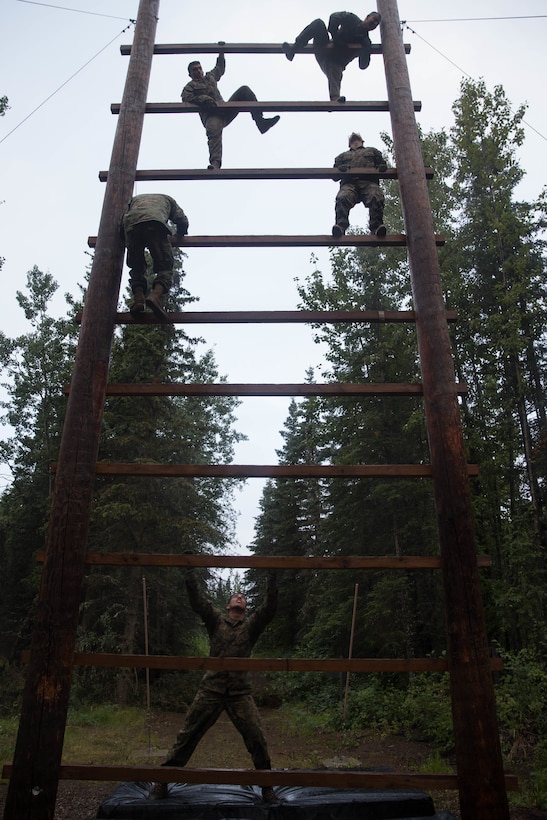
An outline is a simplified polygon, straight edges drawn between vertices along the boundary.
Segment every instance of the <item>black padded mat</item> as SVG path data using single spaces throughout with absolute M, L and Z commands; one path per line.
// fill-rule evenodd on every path
M 325 787 L 276 787 L 275 791 L 282 803 L 270 806 L 262 801 L 260 788 L 247 786 L 173 783 L 169 785 L 168 798 L 161 800 L 147 799 L 151 783 L 121 783 L 112 796 L 102 803 L 97 814 L 100 819 L 160 820 L 170 818 L 182 820 L 269 820 L 330 820 L 424 820 L 431 817 L 440 820 L 456 820 L 451 813 L 436 814 L 431 797 L 423 791 L 411 789 L 341 789 Z

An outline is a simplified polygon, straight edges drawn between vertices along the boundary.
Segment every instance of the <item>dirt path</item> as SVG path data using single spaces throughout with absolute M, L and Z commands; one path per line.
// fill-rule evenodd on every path
M 401 737 L 385 736 L 372 732 L 364 734 L 315 731 L 308 736 L 299 735 L 291 725 L 284 725 L 283 713 L 273 709 L 263 709 L 261 713 L 263 725 L 267 736 L 274 768 L 309 768 L 380 767 L 416 771 L 435 753 L 429 744 L 413 742 Z M 223 715 L 202 741 L 191 760 L 191 767 L 228 768 L 244 768 L 251 765 L 242 740 L 227 717 Z M 95 818 L 99 804 L 114 791 L 116 783 L 84 783 L 65 781 L 60 783 L 55 816 L 55 820 L 88 820 Z M 162 713 L 152 717 L 148 736 L 150 741 L 141 749 L 134 749 L 132 763 L 160 763 L 170 747 L 184 716 L 172 713 Z M 457 795 L 451 792 L 431 793 L 437 812 L 449 810 L 459 818 Z M 511 815 L 512 820 L 547 820 L 547 812 L 524 813 L 515 809 Z M 6 786 L 0 787 L 0 812 L 3 812 Z

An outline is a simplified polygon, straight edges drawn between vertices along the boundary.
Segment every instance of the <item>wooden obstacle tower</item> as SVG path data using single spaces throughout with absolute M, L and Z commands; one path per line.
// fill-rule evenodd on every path
M 154 45 L 160 0 L 141 0 L 122 103 L 112 108 L 119 116 L 109 170 L 102 173 L 106 189 L 92 267 L 58 461 L 40 594 L 32 638 L 18 737 L 12 765 L 4 766 L 4 776 L 11 777 L 3 820 L 53 820 L 59 779 L 146 780 L 254 784 L 255 770 L 200 770 L 153 767 L 106 767 L 61 765 L 72 672 L 74 664 L 192 669 L 198 668 L 347 671 L 449 671 L 458 775 L 395 773 L 320 772 L 321 785 L 394 788 L 413 786 L 428 789 L 458 788 L 463 820 L 508 820 L 507 788 L 515 788 L 515 779 L 504 774 L 496 719 L 492 669 L 497 668 L 489 655 L 479 581 L 473 526 L 468 476 L 476 470 L 466 462 L 447 321 L 454 318 L 444 308 L 435 235 L 414 112 L 420 106 L 412 100 L 396 0 L 378 0 L 382 46 L 372 50 L 383 54 L 389 101 L 346 103 L 344 110 L 365 111 L 390 110 L 397 167 L 384 175 L 398 178 L 406 233 L 383 238 L 346 236 L 337 245 L 407 246 L 415 311 L 385 311 L 184 313 L 170 316 L 174 322 L 414 322 L 422 373 L 422 385 L 270 385 L 108 385 L 108 365 L 115 323 L 132 320 L 129 314 L 117 314 L 124 250 L 117 225 L 138 179 L 201 179 L 205 171 L 137 171 L 137 162 L 145 113 L 196 111 L 181 104 L 147 104 L 147 92 L 153 54 L 218 52 L 218 44 Z M 230 659 L 74 654 L 85 563 L 135 563 L 144 565 L 252 567 L 333 569 L 352 567 L 361 569 L 438 567 L 443 580 L 447 631 L 447 661 L 426 659 Z M 124 475 L 307 476 L 359 475 L 432 476 L 439 533 L 439 556 L 339 558 L 87 555 L 87 540 L 94 476 L 107 473 Z M 431 457 L 430 465 L 281 466 L 265 465 L 108 465 L 96 463 L 105 396 L 118 391 L 126 395 L 174 394 L 179 395 L 423 395 Z M 332 237 L 220 237 L 188 237 L 184 247 L 219 246 L 333 245 Z M 330 169 L 246 169 L 216 172 L 215 179 L 332 178 Z M 226 103 L 242 111 L 336 111 L 336 103 Z M 260 774 L 264 785 L 313 784 L 314 773 L 273 771 Z M 237 53 L 282 53 L 280 45 L 227 44 L 224 51 Z

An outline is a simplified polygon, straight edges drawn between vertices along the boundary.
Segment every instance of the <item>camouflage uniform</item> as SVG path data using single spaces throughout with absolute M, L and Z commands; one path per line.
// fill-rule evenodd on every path
M 335 208 L 335 223 L 345 230 L 349 224 L 349 212 L 357 203 L 362 202 L 369 210 L 370 233 L 375 233 L 376 229 L 383 223 L 384 195 L 378 183 L 380 178 L 346 178 L 342 180 L 336 197 Z M 376 148 L 362 146 L 357 148 L 352 148 L 338 155 L 334 161 L 334 167 L 344 171 L 353 168 L 377 168 L 385 163 L 383 156 Z
M 328 29 L 321 18 L 314 20 L 298 35 L 294 43 L 294 47 L 303 47 L 313 40 L 313 48 L 316 59 L 321 69 L 328 79 L 329 94 L 331 101 L 340 98 L 341 83 L 344 70 L 353 59 L 358 56 L 360 69 L 366 69 L 370 63 L 371 43 L 368 32 L 358 26 L 363 22 L 355 14 L 348 12 L 336 12 L 330 15 Z M 358 51 L 349 49 L 347 44 L 360 44 L 362 48 Z M 329 39 L 329 33 L 333 39 Z
M 235 111 L 227 111 L 220 113 L 215 106 L 209 108 L 211 100 L 220 103 L 225 102 L 218 89 L 217 83 L 225 73 L 225 59 L 223 54 L 219 54 L 214 68 L 210 71 L 206 72 L 203 78 L 189 81 L 183 89 L 181 96 L 183 102 L 198 106 L 202 109 L 199 114 L 206 131 L 209 150 L 209 164 L 217 163 L 220 168 L 222 161 L 222 134 L 223 128 L 232 122 L 239 112 Z M 229 101 L 257 101 L 257 97 L 248 86 L 241 86 L 230 96 Z M 251 116 L 257 125 L 263 121 L 263 112 L 253 112 Z
M 167 766 L 184 766 L 205 733 L 225 710 L 242 737 L 256 769 L 271 769 L 271 763 L 266 740 L 261 727 L 259 715 L 251 690 L 249 673 L 240 671 L 217 671 L 209 670 L 204 676 L 168 758 L 162 765 Z M 269 583 L 265 601 L 252 614 L 241 621 L 231 620 L 226 613 L 211 605 L 198 586 L 194 573 L 189 571 L 186 582 L 191 607 L 201 616 L 210 637 L 210 657 L 250 657 L 252 649 L 258 638 L 275 614 L 277 603 L 277 592 L 273 580 Z
M 156 275 L 152 285 L 161 284 L 166 292 L 171 288 L 174 259 L 171 245 L 168 239 L 170 229 L 167 223 L 171 221 L 177 225 L 177 233 L 183 235 L 187 233 L 189 223 L 187 217 L 174 199 L 167 195 L 159 194 L 143 194 L 133 197 L 122 219 L 122 225 L 127 251 L 127 264 L 130 268 L 130 285 L 134 293 L 137 287 L 147 291 L 145 250 L 147 247 L 153 259 L 153 270 Z

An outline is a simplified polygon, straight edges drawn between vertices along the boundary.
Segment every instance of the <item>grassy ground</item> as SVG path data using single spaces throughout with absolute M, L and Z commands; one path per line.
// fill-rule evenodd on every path
M 293 707 L 261 710 L 262 721 L 268 740 L 274 768 L 316 768 L 387 767 L 406 771 L 453 772 L 451 762 L 442 757 L 432 745 L 376 732 L 336 731 L 325 727 L 308 712 L 303 713 Z M 71 712 L 68 719 L 63 754 L 63 763 L 138 765 L 159 764 L 169 749 L 182 722 L 183 715 L 161 712 L 148 714 L 142 709 L 102 705 Z M 191 767 L 230 768 L 245 768 L 251 764 L 241 738 L 224 714 L 199 745 L 190 763 Z M 115 784 L 91 784 L 61 783 L 55 820 L 84 820 L 95 815 L 96 808 L 104 798 L 114 790 Z M 11 762 L 15 742 L 18 717 L 0 719 L 0 762 Z M 457 794 L 453 792 L 431 793 L 437 811 L 449 810 L 459 817 Z M 522 798 L 510 794 L 513 804 L 511 817 L 516 819 L 535 818 L 547 820 L 547 812 L 522 808 Z M 4 786 L 0 791 L 0 810 L 3 806 Z

